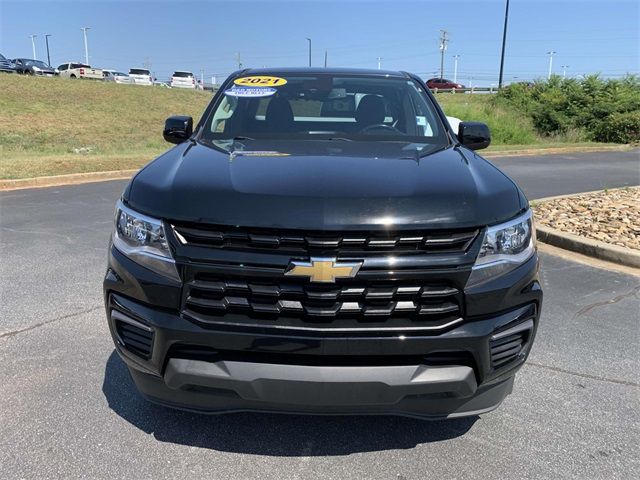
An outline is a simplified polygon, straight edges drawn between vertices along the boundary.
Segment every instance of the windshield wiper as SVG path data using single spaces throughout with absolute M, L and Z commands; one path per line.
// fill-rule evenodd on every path
M 331 141 L 342 141 L 353 142 L 354 140 L 348 138 L 342 137 L 331 137 L 326 139 L 326 140 Z
M 255 140 L 255 139 L 250 137 L 241 135 L 237 135 L 232 138 L 232 140 Z

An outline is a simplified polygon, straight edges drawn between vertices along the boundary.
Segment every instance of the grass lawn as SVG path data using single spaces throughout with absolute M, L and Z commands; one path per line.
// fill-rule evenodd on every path
M 211 98 L 211 92 L 195 91 L 54 78 L 39 78 L 0 74 L 0 180 L 83 172 L 131 169 L 140 167 L 171 146 L 163 140 L 161 133 L 165 118 L 175 114 L 190 115 L 197 121 Z M 552 147 L 576 144 L 585 145 L 584 139 L 570 138 L 543 139 L 536 135 L 529 120 L 516 111 L 492 106 L 490 95 L 476 95 L 441 93 L 436 96 L 447 114 L 461 119 L 483 121 L 490 125 L 494 140 L 490 150 L 523 148 L 533 146 Z

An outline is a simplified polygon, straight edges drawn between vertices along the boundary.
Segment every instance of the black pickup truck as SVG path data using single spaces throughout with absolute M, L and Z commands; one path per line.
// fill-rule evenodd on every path
M 396 414 L 430 419 L 474 415 L 494 409 L 512 390 L 515 374 L 527 358 L 537 329 L 542 299 L 533 221 L 528 203 L 519 186 L 474 151 L 490 145 L 489 129 L 482 123 L 462 122 L 455 133 L 423 81 L 410 73 L 374 70 L 312 68 L 241 70 L 228 77 L 194 128 L 191 117 L 178 116 L 167 119 L 163 138 L 177 145 L 141 169 L 127 185 L 117 206 L 104 288 L 108 324 L 117 349 L 140 392 L 150 400 L 168 406 L 209 413 L 252 411 L 346 414 Z

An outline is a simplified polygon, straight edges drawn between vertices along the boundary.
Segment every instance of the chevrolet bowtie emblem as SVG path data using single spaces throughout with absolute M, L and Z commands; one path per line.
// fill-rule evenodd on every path
M 351 263 L 347 262 L 343 263 L 338 263 L 336 259 L 322 258 L 314 258 L 312 257 L 309 262 L 299 261 L 291 261 L 285 275 L 298 276 L 304 276 L 309 277 L 312 282 L 320 282 L 331 283 L 335 282 L 336 278 L 348 278 L 355 277 L 363 262 Z

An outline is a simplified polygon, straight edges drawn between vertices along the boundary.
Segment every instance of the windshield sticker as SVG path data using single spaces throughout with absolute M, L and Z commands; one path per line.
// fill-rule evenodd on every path
M 274 88 L 256 87 L 240 87 L 234 86 L 234 87 L 225 91 L 225 95 L 236 97 L 265 97 L 273 95 L 278 91 Z
M 284 85 L 288 82 L 286 79 L 278 77 L 264 76 L 251 76 L 247 77 L 239 78 L 234 81 L 236 85 L 246 86 L 261 87 L 275 87 Z

